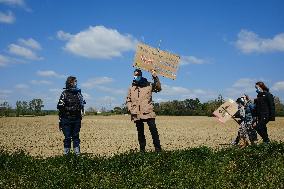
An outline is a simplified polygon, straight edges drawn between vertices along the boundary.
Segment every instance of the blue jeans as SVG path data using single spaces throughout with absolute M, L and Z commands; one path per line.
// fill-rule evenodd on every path
M 81 118 L 62 118 L 61 121 L 61 125 L 63 133 L 65 137 L 64 141 L 64 148 L 71 148 L 71 141 L 73 141 L 73 148 L 79 147 L 80 146 L 79 131 L 80 133 L 81 123 Z

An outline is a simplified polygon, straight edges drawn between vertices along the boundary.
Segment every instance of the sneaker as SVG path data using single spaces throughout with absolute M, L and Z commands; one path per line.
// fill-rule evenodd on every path
M 76 155 L 80 155 L 80 147 L 79 146 L 74 148 L 74 152 Z
M 70 152 L 70 148 L 64 148 L 64 155 L 68 155 Z

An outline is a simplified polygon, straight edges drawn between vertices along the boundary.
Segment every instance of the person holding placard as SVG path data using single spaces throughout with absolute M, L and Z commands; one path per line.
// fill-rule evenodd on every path
M 156 93 L 161 91 L 161 84 L 157 75 L 155 71 L 152 71 L 152 75 L 154 82 L 148 82 L 146 78 L 142 77 L 142 71 L 139 69 L 135 69 L 134 74 L 134 78 L 130 88 L 128 94 L 126 101 L 127 106 L 128 110 L 131 114 L 131 119 L 136 125 L 137 130 L 138 134 L 138 139 L 140 147 L 140 151 L 143 152 L 145 151 L 146 143 L 146 139 L 144 133 L 144 122 L 147 122 L 150 131 L 152 136 L 154 146 L 156 152 L 160 152 L 161 148 L 158 131 L 156 126 L 155 119 L 156 115 L 154 111 L 153 103 L 152 98 L 152 92 L 156 92 Z

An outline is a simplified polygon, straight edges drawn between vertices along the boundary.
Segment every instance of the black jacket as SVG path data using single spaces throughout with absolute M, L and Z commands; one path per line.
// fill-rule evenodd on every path
M 74 89 L 70 88 L 72 89 L 67 89 L 63 91 L 61 95 L 57 105 L 57 109 L 59 110 L 59 117 L 62 118 L 74 117 L 81 118 L 81 112 L 84 108 L 85 100 L 84 102 L 83 97 L 80 89 Z
M 256 106 L 256 112 L 258 117 L 268 117 L 270 121 L 274 121 L 275 119 L 275 107 L 274 98 L 272 94 L 268 92 L 264 91 L 266 92 L 262 92 L 258 93 L 257 98 L 255 102 Z

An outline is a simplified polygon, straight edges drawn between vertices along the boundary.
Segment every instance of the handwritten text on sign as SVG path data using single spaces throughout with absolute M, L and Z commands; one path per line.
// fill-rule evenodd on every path
M 133 66 L 143 69 L 147 71 L 150 71 L 154 69 L 157 73 L 158 74 L 168 78 L 175 79 L 176 78 L 176 74 L 178 67 L 180 59 L 180 57 L 179 56 L 165 51 L 159 50 L 157 48 L 153 48 L 147 45 L 140 43 L 139 43 L 137 47 L 135 58 Z
M 236 102 L 230 99 L 229 100 L 222 104 L 218 109 L 213 112 L 213 113 L 218 119 L 220 121 L 224 123 L 230 119 L 231 119 L 231 115 L 232 117 L 238 110 L 238 106 Z

